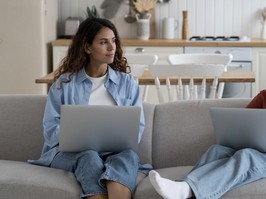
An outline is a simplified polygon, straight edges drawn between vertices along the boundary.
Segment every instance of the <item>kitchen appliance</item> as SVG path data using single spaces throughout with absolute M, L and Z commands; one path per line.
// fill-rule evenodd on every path
M 75 35 L 78 28 L 80 24 L 80 22 L 79 18 L 75 17 L 68 17 L 65 22 L 65 36 L 67 37 L 71 37 Z
M 35 84 L 35 79 L 46 75 L 48 71 L 48 67 L 51 67 L 52 53 L 51 41 L 56 40 L 56 30 L 58 15 L 58 1 L 52 0 L 1 0 L 0 3 L 0 78 L 0 93 L 9 94 L 47 94 L 47 86 L 44 84 Z
M 210 36 L 203 36 L 205 37 L 197 36 L 193 36 L 189 38 L 189 41 L 240 41 L 240 37 L 238 36 L 227 36 L 229 37 L 221 36 L 216 36 L 218 37 Z
M 184 48 L 184 53 L 210 53 L 227 54 L 231 54 L 233 55 L 233 59 L 231 63 L 227 66 L 227 71 L 249 72 L 253 71 L 252 70 L 252 49 L 248 47 L 197 47 L 187 46 L 185 47 Z M 223 94 L 223 98 L 230 98 L 235 97 L 248 98 L 252 97 L 251 88 L 251 83 L 225 83 L 224 91 Z

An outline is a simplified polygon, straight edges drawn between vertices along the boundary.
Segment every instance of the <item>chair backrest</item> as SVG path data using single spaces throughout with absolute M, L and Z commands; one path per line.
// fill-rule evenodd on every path
M 165 101 L 164 97 L 161 90 L 161 85 L 159 77 L 165 77 L 169 101 L 177 100 L 192 99 L 206 99 L 206 78 L 213 78 L 214 80 L 210 88 L 210 92 L 208 98 L 221 98 L 223 91 L 224 83 L 220 83 L 218 88 L 218 78 L 227 69 L 227 65 L 232 61 L 232 55 L 220 54 L 172 54 L 168 56 L 168 59 L 171 64 L 161 65 L 153 65 L 149 67 L 150 74 L 155 77 L 155 84 L 157 88 L 158 97 L 160 103 Z M 174 97 L 174 92 L 170 80 L 172 76 L 178 77 L 178 83 L 176 87 L 176 97 Z M 194 77 L 201 77 L 202 79 L 201 87 L 200 92 L 196 85 L 194 85 Z M 190 78 L 189 85 L 183 85 L 182 78 Z
M 142 76 L 146 68 L 150 65 L 152 65 L 156 63 L 158 59 L 158 56 L 153 54 L 149 54 L 133 53 L 126 53 L 125 56 L 127 59 L 127 61 L 131 69 L 131 75 L 137 79 L 137 78 Z
M 158 59 L 158 56 L 153 54 L 135 53 L 126 53 L 125 56 L 129 65 L 131 70 L 131 74 L 138 83 L 138 78 L 141 77 L 147 68 L 147 67 L 156 63 Z M 144 88 L 142 95 L 142 97 L 143 101 L 147 101 L 148 95 L 149 87 L 147 84 Z
M 168 59 L 169 63 L 174 64 L 218 64 L 227 65 L 231 62 L 233 57 L 232 56 L 231 54 L 216 54 L 212 53 L 207 54 L 199 53 L 195 53 L 191 54 L 172 54 L 168 55 Z

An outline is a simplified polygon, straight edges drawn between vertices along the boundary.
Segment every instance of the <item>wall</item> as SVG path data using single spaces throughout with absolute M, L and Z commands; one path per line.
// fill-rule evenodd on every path
M 245 35 L 249 37 L 256 38 L 260 38 L 260 19 L 259 10 L 266 7 L 266 0 L 170 0 L 168 3 L 158 4 L 155 10 L 155 14 L 154 18 L 156 23 L 155 32 L 155 38 L 161 38 L 162 34 L 162 19 L 165 17 L 175 17 L 179 22 L 179 26 L 176 32 L 176 37 L 180 39 L 182 22 L 182 10 L 188 10 L 189 18 L 189 35 L 193 36 L 197 35 L 202 36 L 212 35 L 217 36 L 223 35 L 228 36 L 236 35 L 241 36 Z M 64 21 L 68 16 L 85 18 L 85 10 L 87 6 L 95 5 L 100 13 L 104 12 L 100 7 L 104 0 L 59 0 L 59 22 L 58 31 L 61 36 L 64 32 Z M 124 21 L 124 15 L 128 13 L 128 0 L 123 0 L 117 13 L 111 21 L 116 25 L 121 37 L 124 38 L 136 38 L 136 23 L 129 24 Z

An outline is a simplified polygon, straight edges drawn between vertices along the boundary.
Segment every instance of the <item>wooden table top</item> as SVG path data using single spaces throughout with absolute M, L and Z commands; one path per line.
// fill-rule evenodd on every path
M 219 82 L 239 82 L 237 83 L 244 82 L 255 82 L 255 76 L 254 72 L 224 72 L 218 79 Z M 138 81 L 140 85 L 154 85 L 154 77 L 151 76 L 148 71 L 145 71 L 142 77 L 140 77 Z M 39 83 L 52 84 L 53 82 L 54 73 L 52 72 L 47 75 L 43 77 L 37 78 L 34 83 Z M 171 84 L 177 84 L 178 78 L 176 77 L 171 77 L 170 80 Z M 184 77 L 186 78 L 182 78 L 183 83 L 185 84 L 189 83 L 190 79 L 189 77 Z M 166 78 L 164 77 L 159 77 L 161 84 L 165 84 L 166 82 Z M 202 79 L 202 78 L 198 77 L 200 78 L 194 78 L 194 80 L 195 84 L 200 83 Z M 207 78 L 205 82 L 210 83 L 213 81 L 213 78 Z
M 259 39 L 253 38 L 249 41 L 191 41 L 179 39 L 151 39 L 147 40 L 133 39 L 129 39 L 123 38 L 125 39 L 121 39 L 121 42 L 122 46 L 139 46 L 137 47 L 145 46 L 145 47 L 149 46 L 154 47 L 158 46 L 163 47 L 179 47 L 190 46 L 211 47 L 266 47 L 266 40 Z M 52 42 L 52 46 L 68 46 L 70 45 L 72 40 L 70 39 L 59 39 Z

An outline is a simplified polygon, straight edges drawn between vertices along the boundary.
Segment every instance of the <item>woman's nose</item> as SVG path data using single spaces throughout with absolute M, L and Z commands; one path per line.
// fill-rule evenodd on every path
M 111 51 L 115 49 L 115 43 L 109 43 L 108 48 L 109 51 Z

